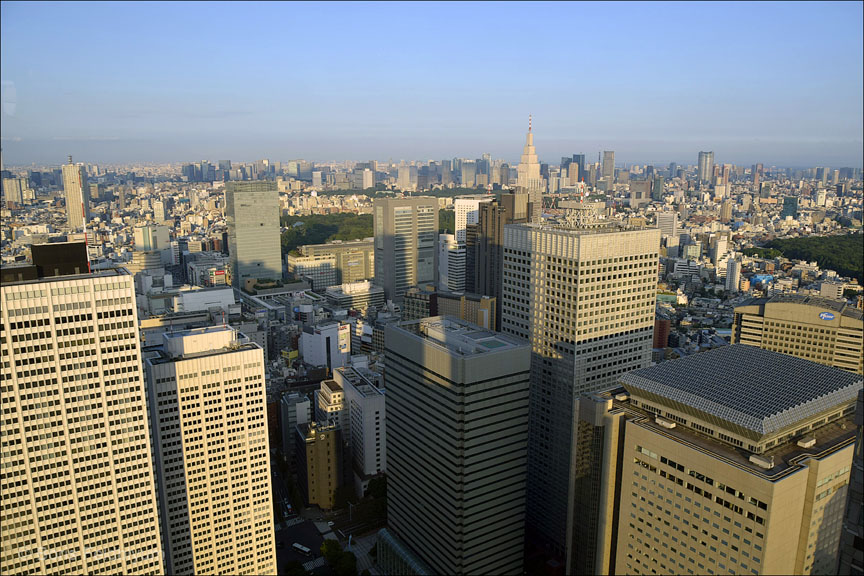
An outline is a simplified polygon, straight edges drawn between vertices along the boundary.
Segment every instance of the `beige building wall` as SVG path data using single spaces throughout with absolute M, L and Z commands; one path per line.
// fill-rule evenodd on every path
M 65 277 L 4 284 L 0 289 L 0 399 L 2 410 L 0 417 L 0 529 L 2 533 L 0 573 L 7 574 L 158 574 L 164 571 L 147 411 L 133 279 L 124 269 Z
M 165 343 L 160 353 L 148 348 L 146 361 L 155 448 L 161 498 L 163 531 L 169 574 L 229 573 L 234 574 L 276 574 L 276 563 L 270 477 L 263 350 L 258 345 L 240 340 L 236 331 L 230 327 L 219 326 L 162 335 Z
M 745 344 L 787 354 L 864 375 L 864 313 L 845 304 L 814 297 L 786 297 L 758 300 L 752 304 L 736 307 L 733 325 L 732 343 Z
M 680 441 L 649 424 L 628 421 L 625 432 L 616 570 L 617 574 L 686 573 L 708 574 L 830 574 L 836 569 L 837 550 L 853 449 L 852 439 L 848 438 L 823 453 L 800 459 L 800 466 L 778 478 L 750 470 L 698 445 Z M 717 502 L 718 497 L 737 509 L 733 510 Z
M 305 441 L 305 456 L 304 465 L 299 466 L 299 472 L 303 473 L 305 468 L 307 495 L 309 505 L 316 505 L 325 510 L 331 510 L 335 505 L 335 493 L 340 484 L 341 472 L 340 459 L 341 442 L 339 428 L 335 425 L 318 425 L 314 423 L 310 425 L 302 425 L 297 427 Z

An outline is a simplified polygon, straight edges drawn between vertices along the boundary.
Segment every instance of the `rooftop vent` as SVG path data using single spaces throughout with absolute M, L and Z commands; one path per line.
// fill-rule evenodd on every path
M 753 454 L 749 458 L 750 462 L 762 468 L 770 470 L 774 467 L 774 457 L 765 457 Z
M 811 436 L 805 436 L 798 440 L 797 445 L 803 448 L 809 448 L 813 447 L 816 443 L 815 436 L 809 435 Z
M 676 423 L 674 422 L 658 416 L 655 420 L 656 423 L 661 426 L 668 429 L 673 429 L 676 427 Z

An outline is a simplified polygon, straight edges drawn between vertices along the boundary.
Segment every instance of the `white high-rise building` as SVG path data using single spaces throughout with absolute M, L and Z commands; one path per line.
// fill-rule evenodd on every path
M 454 200 L 455 237 L 458 242 L 464 245 L 466 241 L 466 227 L 470 225 L 479 223 L 480 211 L 480 204 L 493 201 L 495 196 L 485 196 L 479 195 L 475 196 L 461 197 Z
M 534 146 L 531 119 L 529 115 L 529 127 L 523 152 L 517 170 L 517 186 L 518 192 L 529 194 L 529 200 L 532 204 L 531 222 L 539 222 L 542 218 L 542 202 L 546 184 L 541 175 L 539 160 Z
M 727 270 L 726 274 L 725 287 L 728 292 L 738 292 L 739 290 L 741 267 L 741 262 L 734 258 L 730 258 L 727 263 L 726 270 Z
M 167 570 L 169 574 L 276 574 L 276 563 L 270 477 L 264 360 L 263 350 L 228 325 L 163 334 L 163 345 L 144 349 L 165 550 Z
M 320 389 L 316 391 L 315 396 L 316 400 L 315 409 L 315 421 L 318 422 L 336 426 L 343 434 L 343 438 L 347 439 L 347 435 L 350 434 L 350 427 L 347 422 L 345 406 L 344 392 L 341 385 L 336 380 L 323 380 L 320 385 Z
M 464 243 L 459 243 L 453 234 L 439 234 L 439 270 L 438 285 L 440 289 L 458 292 L 464 291 L 466 282 L 466 248 Z
M 0 288 L 0 367 L 2 462 L 0 485 L 0 526 L 2 530 L 0 574 L 160 574 L 164 572 L 145 389 L 140 360 L 140 345 L 133 279 L 125 269 L 99 271 L 95 273 L 39 277 L 36 266 L 3 268 L 3 282 Z M 86 271 L 86 257 L 81 243 L 79 269 Z M 43 263 L 45 272 L 53 271 L 55 263 Z
M 62 166 L 62 173 L 65 196 L 68 228 L 74 231 L 82 228 L 90 218 L 89 198 L 90 190 L 87 179 L 86 168 L 83 163 L 73 164 L 70 155 L 68 164 Z
M 678 216 L 677 212 L 658 212 L 656 217 L 657 219 L 657 226 L 661 231 L 662 236 L 678 238 Z
M 345 406 L 350 432 L 346 435 L 349 443 L 353 464 L 356 492 L 362 497 L 370 479 L 386 471 L 386 423 L 385 392 L 371 372 L 362 368 L 352 367 L 342 367 L 334 370 L 334 379 L 343 389 Z
M 613 385 L 622 373 L 649 365 L 653 338 L 660 236 L 659 229 L 624 228 L 598 221 L 593 208 L 574 208 L 566 221 L 560 225 L 522 224 L 504 226 L 502 313 L 501 331 L 529 340 L 532 346 L 529 444 L 528 523 L 535 540 L 549 545 L 549 553 L 562 557 L 565 547 L 568 491 L 571 485 L 571 456 L 573 448 L 574 401 L 582 394 Z
M 700 150 L 698 158 L 698 171 L 697 176 L 699 183 L 710 183 L 713 176 L 714 160 L 714 152 L 712 151 L 705 152 Z

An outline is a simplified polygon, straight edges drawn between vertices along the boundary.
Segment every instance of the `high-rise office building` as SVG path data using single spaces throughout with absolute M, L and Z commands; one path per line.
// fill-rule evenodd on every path
M 454 234 L 439 234 L 439 247 L 438 262 L 439 270 L 438 285 L 440 289 L 461 292 L 465 291 L 466 279 L 466 249 L 464 243 L 459 243 Z
M 529 127 L 523 152 L 517 170 L 517 192 L 528 194 L 531 207 L 530 222 L 541 222 L 543 209 L 542 203 L 545 190 L 545 181 L 541 174 L 539 160 L 534 145 L 531 121 L 529 116 Z
M 855 414 L 856 438 L 848 490 L 846 510 L 843 521 L 843 531 L 841 535 L 839 566 L 837 572 L 840 576 L 864 574 L 864 388 L 858 392 Z
M 661 236 L 672 237 L 678 237 L 678 214 L 675 212 L 658 212 L 656 215 L 657 220 L 656 224 L 661 231 Z
M 571 474 L 574 397 L 612 385 L 620 374 L 648 365 L 651 358 L 660 238 L 659 229 L 626 229 L 598 221 L 595 209 L 587 207 L 572 209 L 567 221 L 559 226 L 531 224 L 509 225 L 504 227 L 502 331 L 529 340 L 532 347 L 531 386 L 531 426 L 529 432 L 528 518 L 533 540 L 547 542 L 551 554 L 560 556 L 565 549 L 566 503 Z
M 798 215 L 799 198 L 795 196 L 790 197 L 788 196 L 783 198 L 783 204 L 780 215 L 781 219 L 785 219 L 786 217 L 790 217 L 796 219 Z
M 159 490 L 167 570 L 170 575 L 225 572 L 235 574 L 271 574 L 276 572 L 276 566 L 270 478 L 263 349 L 229 326 L 217 326 L 163 334 L 162 344 L 144 349 L 144 361 L 148 385 L 151 422 Z
M 387 573 L 399 573 L 405 564 L 429 567 L 414 573 L 461 574 L 522 574 L 523 557 L 530 350 L 526 343 L 506 335 L 485 331 L 475 325 L 445 316 L 387 326 L 385 336 L 388 445 L 388 528 L 379 540 L 378 561 Z
M 438 279 L 438 256 L 437 245 L 439 221 L 437 199 L 430 197 L 415 197 L 411 198 L 385 198 L 375 199 L 373 204 L 374 210 L 375 252 L 374 259 L 375 273 L 374 280 L 376 284 L 383 287 L 387 299 L 400 304 L 407 289 L 420 284 L 436 283 Z
M 454 199 L 455 225 L 455 229 L 454 233 L 458 242 L 464 245 L 466 241 L 466 226 L 479 223 L 480 205 L 494 200 L 494 196 L 483 195 L 479 196 L 461 197 Z
M 720 208 L 720 221 L 723 223 L 729 223 L 732 219 L 732 213 L 734 202 L 732 199 L 726 199 L 722 201 Z
M 838 368 L 864 374 L 864 313 L 846 302 L 813 296 L 790 294 L 780 294 L 769 298 L 750 299 L 735 307 L 732 331 L 732 343 L 745 344 L 795 356 Z
M 728 292 L 739 292 L 741 267 L 742 267 L 741 261 L 733 258 L 728 261 L 726 274 L 725 287 Z
M 73 164 L 71 155 L 68 164 L 62 166 L 62 173 L 67 215 L 67 226 L 73 231 L 83 228 L 90 217 L 89 201 L 90 197 L 90 189 L 87 179 L 86 168 L 83 163 Z
M 0 372 L 3 412 L 0 428 L 3 449 L 0 512 L 3 540 L 0 552 L 0 572 L 7 574 L 163 574 L 162 551 L 148 422 L 146 391 L 142 374 L 133 278 L 123 269 L 102 270 L 89 275 L 83 243 L 34 246 L 34 261 L 32 266 L 3 267 L 0 291 Z
M 334 508 L 336 491 L 342 484 L 343 451 L 342 432 L 336 424 L 310 422 L 297 425 L 295 429 L 297 443 L 295 450 L 296 455 L 298 484 L 308 505 L 316 505 L 325 510 Z
M 225 210 L 229 239 L 229 255 L 231 260 L 232 284 L 238 288 L 243 288 L 248 279 L 264 279 L 281 280 L 282 274 L 279 195 L 275 183 L 267 181 L 251 181 L 247 182 L 226 182 L 225 187 L 226 206 Z
M 661 176 L 655 176 L 653 179 L 651 191 L 651 196 L 652 200 L 658 201 L 662 201 L 665 193 L 665 179 Z
M 347 435 L 350 448 L 352 468 L 356 491 L 361 498 L 364 494 L 370 479 L 386 471 L 386 407 L 384 390 L 379 385 L 375 373 L 356 367 L 339 367 L 334 372 L 334 380 L 341 385 L 344 391 L 347 416 L 349 422 Z
M 295 465 L 296 429 L 297 424 L 304 424 L 312 421 L 312 413 L 311 402 L 307 396 L 296 392 L 291 393 L 287 392 L 282 396 L 280 404 L 281 418 L 280 422 L 282 435 L 282 453 L 285 460 L 292 470 Z
M 698 158 L 698 167 L 697 178 L 699 183 L 702 184 L 711 183 L 714 170 L 714 152 L 712 151 L 705 152 L 700 150 Z
M 313 257 L 334 256 L 336 263 L 336 284 L 345 284 L 371 280 L 374 276 L 374 238 L 343 242 L 336 241 L 325 244 L 300 246 L 298 250 L 303 256 Z
M 614 183 L 615 171 L 614 173 L 615 157 L 614 151 L 604 151 L 602 161 L 602 177 L 610 186 Z
M 622 387 L 579 400 L 579 450 L 574 458 L 577 470 L 568 524 L 570 544 L 567 573 L 594 574 L 826 574 L 835 573 L 855 432 L 851 424 L 856 397 L 862 385 L 861 377 L 800 359 L 750 347 L 732 345 L 625 374 L 621 379 Z
M 527 223 L 529 206 L 528 194 L 502 194 L 498 200 L 482 205 L 480 209 L 480 219 L 471 260 L 474 265 L 467 269 L 466 274 L 475 280 L 474 292 L 495 298 L 496 308 L 494 326 L 500 327 L 501 311 L 501 296 L 503 277 L 503 242 L 504 226 L 508 224 Z

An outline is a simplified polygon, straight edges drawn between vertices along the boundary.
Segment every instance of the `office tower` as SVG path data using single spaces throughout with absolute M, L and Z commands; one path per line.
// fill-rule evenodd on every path
M 861 377 L 792 357 L 744 346 L 727 346 L 623 375 L 620 388 L 580 401 L 580 430 L 591 443 L 579 441 L 586 451 L 575 458 L 585 464 L 571 509 L 572 556 L 567 573 L 594 557 L 594 573 L 640 574 L 830 574 L 836 571 L 839 539 L 855 436 L 851 422 Z M 591 500 L 591 491 L 578 489 L 602 477 L 599 500 Z M 576 539 L 580 531 L 594 533 L 597 546 L 588 538 Z
M 386 298 L 400 304 L 405 292 L 410 287 L 426 283 L 434 283 L 438 280 L 437 241 L 439 224 L 437 199 L 430 197 L 374 199 L 374 212 L 375 247 L 374 262 L 375 269 L 374 282 L 384 288 Z
M 0 427 L 3 445 L 0 518 L 3 536 L 0 571 L 5 574 L 160 574 L 164 571 L 147 414 L 146 392 L 142 375 L 133 278 L 123 269 L 102 270 L 89 275 L 83 243 L 33 246 L 33 265 L 3 267 L 0 291 L 0 337 L 3 416 Z
M 270 478 L 263 349 L 230 326 L 217 326 L 163 334 L 162 344 L 143 349 L 143 354 L 148 386 L 152 432 L 160 496 L 161 516 L 168 574 L 229 572 L 235 574 L 274 574 L 276 569 Z
M 529 340 L 532 347 L 531 386 L 531 426 L 529 433 L 528 521 L 533 540 L 548 543 L 550 552 L 559 556 L 565 549 L 566 505 L 570 474 L 575 396 L 612 385 L 619 374 L 648 365 L 651 357 L 660 237 L 659 229 L 630 229 L 596 221 L 594 208 L 573 209 L 567 221 L 558 227 L 533 224 L 508 225 L 504 228 L 502 331 Z
M 522 574 L 523 559 L 527 433 L 528 421 L 529 345 L 509 336 L 485 331 L 475 325 L 448 317 L 433 317 L 422 320 L 388 325 L 385 332 L 388 435 L 388 528 L 379 542 L 379 560 L 386 573 L 394 573 L 389 557 L 401 547 L 403 560 L 413 557 L 416 564 L 428 566 L 432 574 Z
M 461 186 L 467 188 L 471 188 L 475 187 L 477 175 L 477 165 L 472 161 L 464 161 L 461 163 L 460 182 Z
M 336 284 L 343 284 L 359 282 L 365 280 L 371 280 L 374 276 L 374 246 L 373 237 L 368 239 L 343 242 L 337 241 L 325 244 L 300 246 L 298 250 L 302 256 L 316 258 L 333 256 L 336 263 Z
M 676 177 L 677 176 L 678 166 L 676 162 L 670 162 L 669 166 L 668 167 L 668 177 L 670 180 Z
M 850 475 L 846 509 L 843 521 L 843 531 L 841 535 L 839 567 L 836 573 L 842 576 L 854 574 L 859 575 L 864 573 L 864 523 L 864 389 L 859 389 L 855 412 L 856 439 Z
M 325 510 L 331 510 L 335 505 L 335 492 L 341 486 L 342 468 L 342 435 L 340 429 L 334 424 L 310 422 L 297 425 L 295 429 L 297 445 L 295 449 L 296 454 L 298 483 L 307 505 L 316 505 Z
M 697 178 L 700 185 L 703 184 L 710 183 L 711 181 L 714 170 L 714 151 L 705 152 L 700 150 L 698 158 L 698 167 Z
M 674 237 L 678 238 L 678 214 L 675 212 L 658 212 L 656 217 L 657 219 L 657 226 L 661 231 L 661 236 Z
M 350 446 L 351 460 L 355 486 L 360 497 L 364 495 L 370 479 L 386 471 L 386 408 L 384 391 L 379 385 L 374 373 L 355 367 L 342 367 L 334 370 L 334 380 L 342 386 L 345 396 L 345 403 L 349 424 L 348 437 Z
M 650 194 L 652 183 L 651 181 L 643 180 L 631 181 L 629 184 L 630 197 L 629 201 L 630 207 L 635 210 L 651 202 L 651 198 Z
M 861 311 L 846 302 L 817 297 L 792 294 L 782 294 L 768 298 L 752 299 L 735 308 L 732 330 L 732 343 L 746 344 L 807 359 L 822 364 L 864 374 L 864 322 Z
M 717 234 L 712 234 L 709 239 L 709 254 L 712 263 L 716 266 L 728 250 L 728 238 L 727 233 L 722 232 Z
M 651 192 L 651 196 L 652 200 L 658 201 L 662 201 L 663 199 L 665 188 L 665 179 L 661 176 L 655 176 L 653 180 Z
M 289 467 L 293 470 L 295 465 L 296 433 L 296 425 L 309 423 L 312 419 L 311 402 L 305 394 L 287 392 L 282 395 L 280 405 L 281 417 L 280 421 L 282 436 L 282 454 Z
M 348 310 L 356 310 L 364 315 L 370 307 L 374 306 L 378 310 L 382 310 L 385 303 L 384 292 L 382 287 L 374 285 L 371 281 L 360 281 L 362 282 L 347 283 L 330 287 L 326 290 L 324 295 L 328 302 L 335 306 Z
M 439 234 L 439 248 L 438 259 L 439 273 L 437 285 L 443 290 L 449 290 L 461 292 L 465 290 L 466 278 L 466 251 L 465 244 L 459 244 L 454 234 Z
M 67 226 L 73 231 L 83 228 L 90 219 L 89 199 L 90 194 L 85 165 L 81 163 L 73 164 L 71 155 L 68 164 L 62 166 L 62 173 L 65 196 L 67 219 Z
M 720 210 L 720 221 L 723 223 L 729 223 L 732 219 L 732 211 L 734 203 L 733 199 L 726 199 L 721 203 Z
M 739 290 L 741 266 L 741 262 L 736 259 L 730 259 L 727 264 L 727 270 L 726 274 L 725 287 L 728 292 L 738 292 Z
M 231 259 L 232 285 L 238 288 L 244 288 L 247 280 L 260 279 L 282 280 L 282 270 L 279 210 L 279 196 L 274 182 L 258 181 L 256 182 L 229 182 L 225 184 L 225 211 L 229 237 L 229 254 Z
M 614 178 L 615 174 L 614 169 L 614 151 L 603 151 L 602 168 L 602 177 L 610 185 L 614 183 Z
M 417 187 L 418 175 L 416 166 L 401 166 L 398 168 L 397 187 L 403 191 L 414 191 Z
M 494 326 L 498 329 L 501 325 L 501 309 L 503 273 L 504 226 L 508 224 L 527 223 L 529 215 L 528 194 L 502 194 L 498 200 L 482 205 L 480 213 L 480 220 L 473 255 L 474 267 L 468 267 L 466 274 L 475 279 L 474 292 L 494 298 L 496 302 L 495 321 Z
M 798 215 L 798 211 L 799 197 L 787 197 L 789 196 L 783 198 L 783 205 L 781 211 L 780 218 L 785 219 L 786 217 L 790 217 L 796 219 Z
M 573 161 L 578 167 L 578 173 L 580 178 L 584 178 L 586 168 L 585 159 L 585 154 L 573 154 Z
M 540 166 L 534 145 L 530 115 L 529 117 L 529 128 L 520 162 L 517 168 L 517 191 L 521 193 L 527 193 L 532 206 L 530 221 L 537 222 L 542 221 L 543 206 L 542 206 L 545 183 L 541 175 Z
M 314 292 L 324 292 L 327 288 L 338 284 L 337 262 L 335 256 L 326 254 L 319 254 L 312 256 L 300 256 L 292 254 L 285 255 L 286 271 L 288 275 L 297 279 L 309 281 Z
M 491 202 L 495 197 L 481 194 L 477 196 L 461 197 L 454 199 L 455 225 L 455 229 L 454 233 L 458 242 L 463 245 L 466 241 L 466 226 L 478 223 L 481 204 Z

